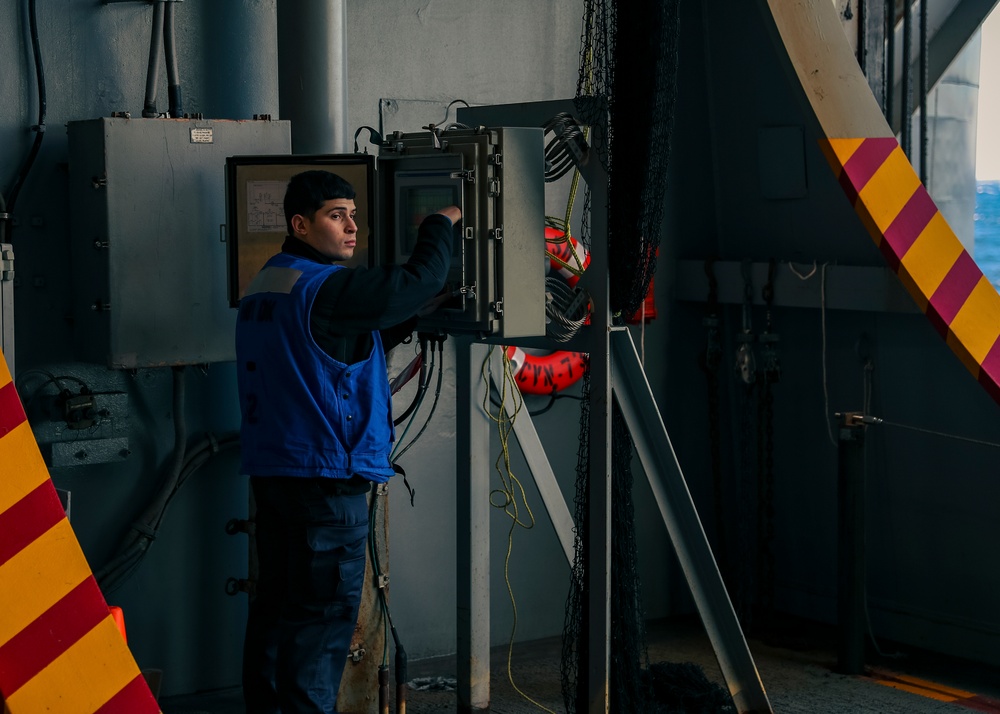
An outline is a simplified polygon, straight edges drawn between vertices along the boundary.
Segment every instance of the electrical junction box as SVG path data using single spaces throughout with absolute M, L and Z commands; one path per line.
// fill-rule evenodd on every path
M 287 154 L 291 151 L 290 124 L 286 121 L 233 121 L 190 119 L 132 118 L 116 116 L 68 123 L 69 176 L 74 284 L 74 331 L 76 358 L 122 369 L 209 363 L 234 360 L 235 314 L 228 305 L 225 233 L 225 158 L 238 153 Z
M 454 203 L 463 210 L 460 234 L 456 235 L 451 268 L 442 298 L 434 311 L 420 320 L 421 331 L 469 332 L 501 339 L 545 335 L 544 148 L 541 128 L 480 127 L 468 129 L 431 130 L 414 133 L 395 133 L 385 138 L 380 150 L 377 177 L 381 207 L 374 249 L 375 261 L 404 262 L 414 244 L 419 223 L 426 214 Z
M 411 256 L 420 223 L 425 216 L 449 205 L 459 205 L 464 215 L 456 230 L 452 260 L 444 292 L 421 312 L 418 331 L 460 333 L 499 339 L 545 335 L 544 148 L 541 128 L 480 128 L 393 134 L 384 140 L 377 158 L 366 154 L 269 156 L 232 156 L 226 161 L 230 304 L 236 308 L 249 283 L 267 259 L 279 251 L 286 234 L 282 202 L 289 178 L 302 171 L 320 169 L 339 174 L 356 188 L 358 247 L 349 265 L 403 264 Z

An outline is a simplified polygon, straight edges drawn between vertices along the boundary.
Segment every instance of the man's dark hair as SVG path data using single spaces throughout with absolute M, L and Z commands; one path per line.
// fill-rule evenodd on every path
M 288 234 L 293 235 L 291 219 L 296 213 L 312 220 L 316 212 L 329 199 L 354 199 L 357 193 L 350 183 L 338 175 L 322 170 L 310 170 L 298 174 L 292 177 L 288 184 L 283 204 Z

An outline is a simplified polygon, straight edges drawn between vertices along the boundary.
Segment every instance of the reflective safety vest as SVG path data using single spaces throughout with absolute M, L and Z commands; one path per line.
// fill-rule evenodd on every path
M 394 433 L 384 351 L 378 331 L 372 332 L 373 348 L 366 360 L 350 365 L 339 362 L 322 350 L 310 332 L 310 311 L 320 287 L 327 277 L 344 267 L 322 264 L 281 252 L 270 259 L 249 286 L 239 305 L 236 332 L 237 377 L 242 419 L 241 433 L 242 473 L 254 476 L 289 476 L 345 478 L 358 474 L 375 482 L 386 482 L 393 472 L 389 459 Z

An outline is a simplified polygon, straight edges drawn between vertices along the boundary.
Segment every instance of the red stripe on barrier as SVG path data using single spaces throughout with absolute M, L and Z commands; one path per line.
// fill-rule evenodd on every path
M 65 512 L 51 481 L 46 479 L 37 487 L 6 510 L 0 512 L 0 550 L 0 565 L 2 565 L 38 538 L 65 517 Z
M 853 203 L 857 200 L 857 195 L 874 175 L 890 155 L 900 144 L 892 137 L 866 138 L 858 148 L 844 164 L 844 170 L 841 176 L 841 183 Z M 848 191 L 848 185 L 852 190 Z
M 964 249 L 930 299 L 927 311 L 928 316 L 941 335 L 946 335 L 950 324 L 967 300 L 982 276 L 982 272 L 968 252 Z
M 89 577 L 39 617 L 29 624 L 0 648 L 0 693 L 8 697 L 36 675 L 109 615 L 109 610 L 93 577 Z
M 0 439 L 2 437 L 25 421 L 26 417 L 18 395 L 13 382 L 10 382 L 0 388 Z
M 993 345 L 982 362 L 980 371 L 978 376 L 978 380 L 983 387 L 998 401 L 1000 401 L 1000 338 L 998 338 Z
M 939 212 L 936 205 L 923 185 L 919 185 L 913 196 L 909 200 L 884 233 L 885 240 L 883 246 L 887 242 L 891 247 L 896 259 L 897 265 L 931 220 Z
M 107 702 L 94 712 L 94 714 L 143 714 L 147 712 L 151 714 L 157 714 L 160 709 L 147 684 L 144 677 L 140 674 L 132 680 Z

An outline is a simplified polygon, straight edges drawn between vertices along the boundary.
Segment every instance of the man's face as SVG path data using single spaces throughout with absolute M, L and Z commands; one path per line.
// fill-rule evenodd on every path
M 295 236 L 302 240 L 333 261 L 349 260 L 353 256 L 356 245 L 357 224 L 355 223 L 356 209 L 354 199 L 331 199 L 324 202 L 311 219 L 298 214 L 292 217 L 291 222 Z

